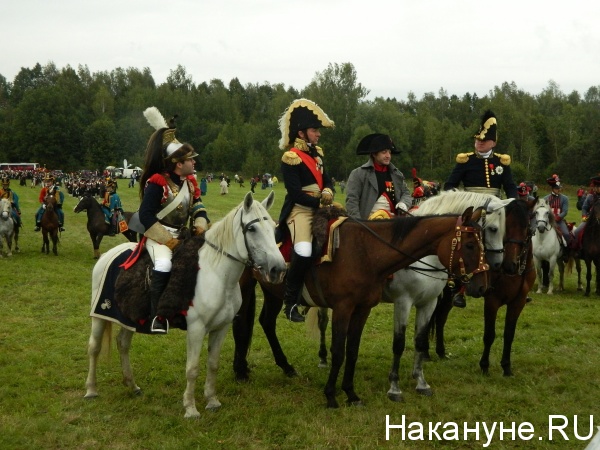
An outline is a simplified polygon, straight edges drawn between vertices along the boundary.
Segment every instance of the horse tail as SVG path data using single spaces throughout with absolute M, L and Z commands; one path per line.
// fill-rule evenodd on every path
M 318 313 L 319 307 L 309 307 L 306 316 L 306 330 L 307 336 L 311 339 L 316 340 L 320 340 L 320 334 Z
M 570 254 L 566 265 L 566 273 L 567 275 L 571 275 L 573 271 L 574 261 L 574 257 L 571 255 Z
M 112 321 L 106 321 L 104 331 L 102 337 L 101 348 L 100 355 L 104 358 L 108 359 L 110 356 L 112 348 Z

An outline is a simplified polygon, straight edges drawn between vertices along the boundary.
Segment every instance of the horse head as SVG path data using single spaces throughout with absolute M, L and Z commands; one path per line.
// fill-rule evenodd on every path
M 9 200 L 5 198 L 1 198 L 3 199 L 0 199 L 0 217 L 4 220 L 8 220 L 11 216 L 11 208 L 12 210 L 11 204 Z
M 75 206 L 73 210 L 76 213 L 78 213 L 85 210 L 89 207 L 89 203 L 91 198 L 89 195 L 80 196 L 78 202 Z
M 458 219 L 454 228 L 455 237 L 452 241 L 451 249 L 449 254 L 447 267 L 451 278 L 456 278 L 460 280 L 466 288 L 467 294 L 474 297 L 482 297 L 489 288 L 489 275 L 488 277 L 489 266 L 486 262 L 482 234 L 482 228 L 478 223 L 482 215 L 486 214 L 485 210 L 482 206 L 475 210 L 472 206 L 464 211 L 462 215 Z
M 281 283 L 285 274 L 286 266 L 284 259 L 275 241 L 275 223 L 267 211 L 274 204 L 274 192 L 272 191 L 262 203 L 254 201 L 251 191 L 247 193 L 242 203 L 228 214 L 225 218 L 218 222 L 206 232 L 206 243 L 210 246 L 217 249 L 220 253 L 242 263 L 256 271 L 267 281 L 271 283 Z
M 51 211 L 53 211 L 55 208 L 57 203 L 56 199 L 54 195 L 46 195 L 46 197 L 44 199 L 44 203 L 46 206 L 46 210 Z
M 535 227 L 536 231 L 542 234 L 547 231 L 549 231 L 554 228 L 555 224 L 556 224 L 554 216 L 551 212 L 549 204 L 545 199 L 540 199 L 537 203 L 534 210 L 534 215 Z

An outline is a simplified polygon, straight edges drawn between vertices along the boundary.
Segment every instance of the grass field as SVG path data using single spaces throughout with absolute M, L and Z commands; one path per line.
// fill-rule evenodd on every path
M 42 234 L 33 232 L 38 191 L 12 184 L 20 196 L 24 228 L 21 233 L 21 253 L 2 261 L 0 280 L 0 449 L 100 449 L 333 448 L 337 449 L 422 448 L 476 449 L 489 443 L 482 424 L 498 423 L 488 448 L 583 449 L 588 443 L 577 438 L 590 434 L 590 415 L 595 429 L 600 423 L 599 399 L 600 393 L 600 298 L 576 292 L 575 274 L 567 278 L 565 292 L 551 296 L 531 294 L 534 301 L 526 306 L 518 324 L 512 359 L 515 377 L 503 378 L 500 364 L 504 309 L 500 313 L 489 378 L 480 374 L 478 363 L 482 348 L 482 299 L 469 299 L 467 309 L 452 311 L 446 331 L 449 359 L 425 364 L 425 375 L 435 394 L 431 398 L 416 395 L 412 378 L 412 331 L 401 367 L 401 387 L 405 394 L 405 403 L 393 404 L 386 398 L 388 370 L 391 365 L 392 305 L 382 304 L 374 309 L 364 331 L 356 376 L 356 390 L 367 406 L 326 410 L 323 389 L 329 370 L 317 369 L 318 342 L 307 336 L 305 326 L 280 320 L 277 329 L 289 360 L 301 375 L 289 380 L 275 365 L 261 329 L 257 327 L 249 359 L 253 371 L 250 383 L 236 384 L 232 372 L 233 339 L 229 334 L 222 353 L 218 390 L 222 408 L 216 413 L 203 412 L 200 420 L 185 420 L 182 399 L 185 383 L 185 335 L 177 329 L 164 336 L 135 336 L 131 353 L 134 374 L 145 395 L 136 398 L 122 385 L 117 351 L 99 363 L 97 400 L 83 400 L 86 373 L 91 271 L 94 264 L 92 246 L 85 229 L 86 215 L 72 213 L 77 200 L 68 196 L 65 206 L 66 221 L 57 256 L 40 254 Z M 228 196 L 219 196 L 217 183 L 212 183 L 204 200 L 212 220 L 217 220 L 241 201 L 248 189 L 232 185 Z M 119 191 L 126 210 L 138 209 L 137 189 L 127 189 L 127 180 L 121 180 Z M 197 392 L 198 409 L 203 408 L 204 351 Z M 284 187 L 278 184 L 272 216 L 277 217 L 284 197 Z M 104 238 L 101 252 L 125 241 L 122 236 Z M 402 429 L 391 429 L 386 441 L 386 415 L 392 425 L 405 421 L 404 440 Z M 572 191 L 569 220 L 579 221 Z M 549 425 L 560 426 L 563 421 L 562 415 L 568 422 L 563 434 Z M 521 436 L 517 429 L 526 421 L 535 429 L 531 435 L 523 424 Z M 429 434 L 429 424 L 439 423 L 436 434 Z M 268 192 L 257 189 L 256 198 L 262 200 Z M 459 434 L 452 434 L 452 422 L 458 425 Z M 464 441 L 464 423 L 471 430 Z M 417 421 L 425 428 L 420 436 Z

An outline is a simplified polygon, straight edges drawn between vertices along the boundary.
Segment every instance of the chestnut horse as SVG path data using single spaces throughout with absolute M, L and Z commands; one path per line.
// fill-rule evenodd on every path
M 503 347 L 501 362 L 504 376 L 512 376 L 511 352 L 516 330 L 517 322 L 526 303 L 527 296 L 534 284 L 536 277 L 533 259 L 532 233 L 530 222 L 537 200 L 526 201 L 517 199 L 506 206 L 506 231 L 504 247 L 504 258 L 501 270 L 497 271 L 491 270 L 490 274 L 492 287 L 484 296 L 484 349 L 479 364 L 483 374 L 488 374 L 490 364 L 489 360 L 490 352 L 496 336 L 496 320 L 498 311 L 501 306 L 506 305 L 507 309 L 505 320 Z M 444 339 L 444 329 L 449 313 L 452 308 L 452 293 L 446 288 L 438 300 L 438 304 L 430 322 L 430 330 L 436 341 L 436 353 L 441 358 L 446 358 L 446 353 Z
M 78 213 L 84 210 L 87 210 L 87 229 L 93 244 L 94 259 L 100 258 L 100 245 L 102 240 L 105 235 L 110 235 L 111 226 L 105 222 L 105 217 L 101 207 L 97 200 L 92 195 L 86 195 L 79 198 L 78 204 L 74 207 L 74 212 Z M 137 242 L 137 233 L 129 229 L 121 234 L 131 242 Z M 122 212 L 127 223 L 133 214 L 132 212 Z
M 342 384 L 349 405 L 362 405 L 361 401 L 354 389 L 354 376 L 362 333 L 371 309 L 380 302 L 384 282 L 389 275 L 428 255 L 437 255 L 451 278 L 456 277 L 466 283 L 469 295 L 482 296 L 488 288 L 487 269 L 481 237 L 481 228 L 476 223 L 482 211 L 475 212 L 471 206 L 461 216 L 447 215 L 397 218 L 389 220 L 362 221 L 349 218 L 339 226 L 339 244 L 332 262 L 313 266 L 305 278 L 305 286 L 315 306 L 332 308 L 332 323 L 331 368 L 324 391 L 328 408 L 337 408 L 336 385 L 339 373 L 346 359 Z M 234 323 L 234 338 L 236 342 L 234 369 L 239 380 L 247 379 L 249 371 L 246 358 L 251 338 L 251 325 L 254 319 L 255 280 L 247 270 L 240 281 L 244 303 Z M 290 377 L 297 374 L 281 350 L 275 330 L 276 319 L 281 309 L 285 286 L 268 284 L 259 275 L 253 274 L 261 285 L 265 298 L 259 320 L 272 348 L 276 362 Z
M 59 240 L 59 224 L 58 215 L 55 210 L 56 206 L 56 200 L 53 194 L 45 197 L 44 201 L 45 207 L 44 213 L 40 222 L 43 239 L 43 243 L 41 251 L 43 253 L 49 254 L 50 248 L 50 238 L 52 241 L 52 252 L 57 256 L 57 244 Z

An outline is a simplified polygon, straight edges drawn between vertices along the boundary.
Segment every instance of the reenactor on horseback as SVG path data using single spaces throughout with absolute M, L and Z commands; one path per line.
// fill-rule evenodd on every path
M 568 213 L 569 205 L 569 200 L 567 196 L 561 193 L 562 185 L 558 174 L 554 174 L 546 180 L 551 189 L 551 193 L 544 197 L 544 200 L 548 202 L 551 212 L 554 214 L 556 225 L 560 230 L 566 244 L 566 246 L 570 246 L 572 238 L 571 238 L 566 221 L 566 217 Z M 561 243 L 561 247 L 565 247 L 562 242 Z
M 119 216 L 123 211 L 120 197 L 119 196 L 116 191 L 116 183 L 110 177 L 106 182 L 103 200 L 101 206 L 105 216 L 105 222 L 110 225 L 110 236 L 113 236 L 118 233 L 117 227 L 119 220 Z
M 584 195 L 584 200 L 582 206 L 582 222 L 576 229 L 574 233 L 574 243 L 573 245 L 578 252 L 580 249 L 581 238 L 587 223 L 591 209 L 596 200 L 600 197 L 600 176 L 590 177 L 590 189 L 589 193 Z
M 324 152 L 317 144 L 321 135 L 319 128 L 331 128 L 335 125 L 318 105 L 308 99 L 296 99 L 286 110 L 279 120 L 281 135 L 279 146 L 284 152 L 282 158 L 281 169 L 287 191 L 279 220 L 279 225 L 281 233 L 287 226 L 293 246 L 290 266 L 287 273 L 284 300 L 284 314 L 292 322 L 304 322 L 304 318 L 299 312 L 297 306 L 299 302 L 306 273 L 312 263 L 312 221 L 314 213 L 321 205 L 331 205 L 333 201 L 333 185 L 330 178 L 324 168 Z M 266 177 L 263 177 L 263 188 L 266 187 Z
M 150 125 L 156 130 L 151 136 L 147 145 L 144 168 L 140 183 L 140 191 L 141 203 L 139 211 L 139 220 L 145 229 L 144 235 L 146 239 L 145 245 L 154 265 L 150 284 L 151 314 L 152 319 L 151 333 L 167 334 L 169 326 L 167 318 L 158 315 L 160 298 L 166 287 L 171 274 L 173 252 L 182 242 L 178 239 L 183 228 L 193 221 L 193 233 L 198 236 L 207 229 L 209 221 L 206 209 L 203 204 L 195 176 L 195 159 L 198 155 L 190 144 L 179 142 L 175 136 L 175 116 L 167 123 L 157 108 L 151 107 L 143 112 Z
M 18 228 L 22 226 L 21 218 L 20 217 L 21 213 L 19 205 L 19 198 L 17 194 L 10 188 L 10 178 L 7 176 L 3 176 L 2 181 L 2 187 L 0 190 L 0 198 L 7 198 L 11 202 L 12 210 L 12 216 Z
M 378 133 L 365 136 L 359 143 L 356 151 L 356 155 L 368 155 L 368 162 L 355 169 L 349 175 L 346 187 L 346 208 L 349 216 L 359 219 L 389 218 L 408 210 L 411 203 L 411 195 L 402 172 L 391 162 L 392 155 L 400 153 L 396 148 L 390 136 Z
M 495 195 L 501 198 L 501 192 L 503 188 L 507 197 L 515 199 L 518 197 L 516 184 L 513 179 L 511 168 L 511 156 L 494 152 L 497 141 L 497 120 L 495 114 L 490 110 L 486 110 L 482 117 L 479 130 L 475 135 L 475 152 L 459 153 L 456 159 L 457 163 L 444 185 L 444 190 L 457 189 L 462 182 L 465 191 L 484 193 Z M 453 299 L 454 306 L 462 308 L 466 307 L 466 300 L 464 294 L 464 287 L 460 287 Z
M 56 203 L 56 211 L 59 222 L 59 229 L 61 232 L 65 232 L 64 225 L 64 211 L 62 210 L 62 206 L 64 199 L 64 195 L 58 186 L 55 185 L 55 178 L 47 172 L 42 182 L 44 185 L 41 190 L 39 196 L 40 207 L 36 214 L 36 226 L 34 231 L 38 232 L 41 228 L 41 222 L 46 206 L 45 200 L 47 196 L 54 196 Z

